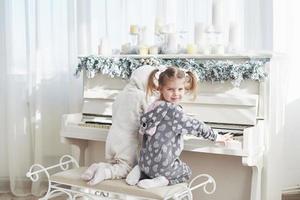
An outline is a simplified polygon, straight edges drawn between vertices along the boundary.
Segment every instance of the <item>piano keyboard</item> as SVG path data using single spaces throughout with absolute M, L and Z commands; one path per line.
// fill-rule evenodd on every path
M 225 134 L 230 133 L 233 137 L 234 140 L 241 141 L 243 136 L 243 129 L 250 126 L 243 125 L 229 124 L 212 123 L 208 122 L 206 124 L 213 128 L 212 129 L 220 134 Z M 91 120 L 87 121 L 82 121 L 76 125 L 80 126 L 78 127 L 89 128 L 97 128 L 102 129 L 109 130 L 111 126 L 111 121 L 107 120 L 102 121 L 100 120 Z
M 111 126 L 112 125 L 107 124 L 93 123 L 79 123 L 78 126 L 86 128 L 94 128 L 105 129 L 109 130 Z

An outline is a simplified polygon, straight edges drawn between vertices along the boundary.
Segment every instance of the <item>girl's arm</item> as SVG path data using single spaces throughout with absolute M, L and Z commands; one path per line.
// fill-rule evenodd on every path
M 203 122 L 189 116 L 184 113 L 180 106 L 175 106 L 173 109 L 173 131 L 174 131 L 178 134 L 190 134 L 198 137 L 202 137 L 209 140 L 214 141 L 218 140 L 217 139 L 218 134 L 210 127 Z
M 174 111 L 173 115 L 174 115 L 173 127 L 175 128 L 175 132 L 177 132 L 177 134 L 191 134 L 198 137 L 202 137 L 209 140 L 217 142 L 227 144 L 225 143 L 231 140 L 232 140 L 232 135 L 229 133 L 222 135 L 223 134 L 218 134 L 218 132 L 213 131 L 213 129 L 201 121 L 191 117 L 185 114 L 180 106 L 178 106 L 174 107 Z

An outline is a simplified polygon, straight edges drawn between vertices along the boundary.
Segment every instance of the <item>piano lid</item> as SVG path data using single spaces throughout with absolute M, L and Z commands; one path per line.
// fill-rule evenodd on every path
M 215 123 L 234 124 L 254 125 L 256 124 L 258 108 L 258 95 L 252 94 L 247 94 L 239 95 L 235 94 L 217 93 L 202 93 L 197 96 L 196 100 L 192 101 L 190 97 L 186 97 L 181 103 L 186 113 L 197 118 L 202 121 Z M 116 96 L 120 90 L 112 90 L 99 88 L 93 91 L 89 90 L 85 92 L 85 96 L 83 104 L 83 115 L 92 115 L 96 116 L 107 115 L 112 115 L 112 105 L 114 100 Z
M 206 93 L 204 94 L 200 94 L 194 102 L 185 98 L 181 104 L 185 112 L 190 115 L 198 119 L 203 121 L 212 123 L 231 124 L 252 125 L 256 124 L 258 109 L 258 95 L 248 94 L 250 95 L 222 94 L 212 94 Z

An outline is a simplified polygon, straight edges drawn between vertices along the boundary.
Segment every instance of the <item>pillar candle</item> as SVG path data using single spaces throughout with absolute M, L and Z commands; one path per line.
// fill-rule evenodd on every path
M 178 42 L 177 38 L 177 34 L 175 33 L 169 33 L 167 37 L 167 52 L 170 53 L 177 53 Z
M 111 47 L 108 39 L 106 38 L 101 38 L 98 46 L 98 54 L 101 55 L 111 55 L 112 53 Z

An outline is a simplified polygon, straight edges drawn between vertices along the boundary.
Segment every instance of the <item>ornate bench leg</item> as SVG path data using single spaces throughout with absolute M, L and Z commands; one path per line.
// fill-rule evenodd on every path
M 203 187 L 204 192 L 207 194 L 211 194 L 215 192 L 216 188 L 216 183 L 214 179 L 214 178 L 207 174 L 201 174 L 192 179 L 187 188 L 185 191 L 178 193 L 177 193 L 171 197 L 165 198 L 165 200 L 173 199 L 176 200 L 193 200 L 193 198 L 192 191 L 201 187 Z M 194 186 L 193 185 L 193 184 L 197 179 L 204 178 L 202 177 L 207 178 L 205 181 Z M 212 189 L 208 189 L 209 184 L 210 185 L 212 186 Z
M 71 194 L 66 192 L 58 187 L 54 187 L 56 186 L 50 181 L 50 177 L 49 170 L 60 167 L 63 171 L 70 169 L 72 162 L 76 167 L 80 167 L 79 166 L 77 162 L 72 156 L 68 155 L 61 156 L 59 164 L 51 166 L 46 168 L 43 166 L 39 164 L 33 164 L 30 168 L 28 172 L 26 174 L 27 177 L 31 179 L 32 182 L 35 182 L 39 180 L 39 173 L 45 173 L 46 176 L 48 181 L 48 188 L 47 192 L 44 197 L 40 198 L 40 200 L 47 200 L 55 196 L 59 196 L 59 192 L 60 194 L 62 193 L 66 194 L 68 197 L 69 198 L 73 200 L 73 198 Z

